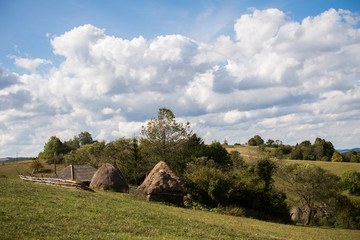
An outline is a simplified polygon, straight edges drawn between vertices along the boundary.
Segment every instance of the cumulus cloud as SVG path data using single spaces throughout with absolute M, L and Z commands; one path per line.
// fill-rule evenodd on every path
M 26 69 L 32 72 L 36 71 L 36 70 L 40 65 L 47 64 L 51 64 L 53 63 L 49 60 L 37 58 L 33 59 L 27 58 L 23 58 L 15 56 L 10 56 L 8 57 L 15 59 L 14 64 L 18 66 Z
M 7 73 L 0 67 L 0 95 L 1 131 L 0 143 L 2 156 L 13 150 L 16 140 L 23 139 L 21 145 L 30 155 L 36 155 L 51 135 L 56 135 L 66 140 L 82 131 L 90 131 L 98 140 L 110 140 L 123 136 L 131 137 L 139 134 L 141 127 L 150 118 L 155 116 L 159 107 L 171 108 L 178 118 L 191 122 L 194 130 L 208 142 L 214 140 L 245 141 L 257 133 L 264 138 L 280 139 L 291 144 L 307 139 L 312 140 L 316 137 L 325 137 L 339 147 L 358 146 L 360 142 L 355 126 L 359 125 L 360 105 L 360 30 L 357 26 L 359 19 L 349 11 L 330 9 L 316 16 L 308 17 L 299 22 L 292 21 L 284 12 L 277 9 L 255 10 L 251 13 L 239 16 L 234 25 L 234 37 L 222 35 L 210 43 L 196 41 L 181 35 L 169 35 L 146 39 L 141 36 L 131 39 L 107 35 L 105 30 L 89 24 L 76 27 L 61 35 L 51 37 L 52 52 L 65 58 L 59 66 L 54 66 L 45 73 L 40 74 L 35 71 L 41 64 L 51 64 L 50 60 L 14 57 L 15 64 L 30 70 L 30 74 Z M 9 131 L 15 132 L 8 139 Z

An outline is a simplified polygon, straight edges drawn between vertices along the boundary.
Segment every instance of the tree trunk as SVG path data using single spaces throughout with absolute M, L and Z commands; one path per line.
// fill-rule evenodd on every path
M 314 210 L 310 207 L 308 207 L 308 212 L 306 218 L 306 220 L 304 224 L 307 225 L 309 225 L 310 224 L 313 211 Z

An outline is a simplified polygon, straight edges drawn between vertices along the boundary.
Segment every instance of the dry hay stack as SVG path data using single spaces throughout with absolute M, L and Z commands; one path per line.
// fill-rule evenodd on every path
M 182 203 L 184 195 L 184 185 L 180 178 L 174 172 L 164 161 L 160 161 L 152 170 L 141 185 L 137 189 L 143 192 L 147 195 L 147 201 L 160 201 L 173 203 L 178 204 Z
M 104 190 L 110 190 L 118 192 L 129 192 L 129 187 L 125 178 L 119 169 L 113 165 L 108 163 L 106 163 L 100 167 L 96 172 L 93 177 L 90 184 L 90 188 L 92 188 Z

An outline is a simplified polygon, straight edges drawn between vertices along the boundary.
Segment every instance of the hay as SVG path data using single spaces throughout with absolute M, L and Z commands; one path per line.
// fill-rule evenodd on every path
M 152 170 L 141 185 L 138 188 L 138 190 L 143 192 L 147 197 L 147 201 L 161 201 L 173 203 L 178 204 L 182 203 L 184 194 L 184 185 L 180 178 L 176 175 L 174 171 L 164 162 L 160 161 Z
M 90 188 L 98 189 L 103 190 L 109 190 L 119 192 L 129 192 L 129 187 L 125 178 L 119 169 L 113 165 L 108 163 L 102 165 L 96 172 L 93 177 L 90 184 Z

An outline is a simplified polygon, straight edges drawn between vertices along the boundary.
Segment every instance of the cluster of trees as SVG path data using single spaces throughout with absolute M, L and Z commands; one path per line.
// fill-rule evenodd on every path
M 313 144 L 308 140 L 306 140 L 295 146 L 285 145 L 279 140 L 275 140 L 269 139 L 265 142 L 259 135 L 255 135 L 255 136 L 249 139 L 247 143 L 248 146 L 259 146 L 260 150 L 267 151 L 270 155 L 279 159 L 285 158 L 297 160 L 312 160 L 321 161 L 344 162 L 360 162 L 360 153 L 353 150 L 345 153 L 340 154 L 337 150 L 336 152 L 333 144 L 329 141 L 324 140 L 326 139 L 317 138 Z
M 86 132 L 82 132 L 76 136 L 72 137 L 74 138 L 69 140 L 63 143 L 58 137 L 54 136 L 51 137 L 44 147 L 44 150 L 38 154 L 38 158 L 43 159 L 48 159 L 52 161 L 53 161 L 58 158 L 58 162 L 62 160 L 62 157 L 56 157 L 70 152 L 88 144 L 92 144 L 94 141 L 91 134 L 89 132 L 85 131 Z
M 157 118 L 153 118 L 142 128 L 141 137 L 123 138 L 108 142 L 102 141 L 94 141 L 89 133 L 84 132 L 63 143 L 57 137 L 51 137 L 44 147 L 44 151 L 40 153 L 39 157 L 51 159 L 62 154 L 62 159 L 68 164 L 88 164 L 98 167 L 107 162 L 118 166 L 131 184 L 140 184 L 156 163 L 163 159 L 185 182 L 187 195 L 195 202 L 210 207 L 238 208 L 243 215 L 261 219 L 287 223 L 290 219 L 288 201 L 292 200 L 294 204 L 301 205 L 308 213 L 305 223 L 309 225 L 315 214 L 324 205 L 333 207 L 336 211 L 332 216 L 333 225 L 357 228 L 357 222 L 350 214 L 358 211 L 354 205 L 342 199 L 340 195 L 340 189 L 357 189 L 353 182 L 359 178 L 350 174 L 345 177 L 340 185 L 340 179 L 326 171 L 319 168 L 306 167 L 302 168 L 300 165 L 284 166 L 279 167 L 268 158 L 262 159 L 253 164 L 245 163 L 239 153 L 235 151 L 230 153 L 216 140 L 207 146 L 202 139 L 190 130 L 190 123 L 178 123 L 172 111 L 165 108 L 160 108 Z M 312 155 L 316 159 L 328 156 L 333 149 L 332 144 L 320 139 L 315 140 L 315 144 L 305 143 L 290 149 L 279 141 L 268 140 L 265 145 L 261 137 L 257 135 L 250 142 L 260 146 L 270 147 L 289 154 L 299 148 L 303 154 Z M 283 179 L 281 188 L 275 187 L 274 179 Z M 347 208 L 338 207 L 343 205 Z M 344 220 L 345 217 L 351 220 Z

